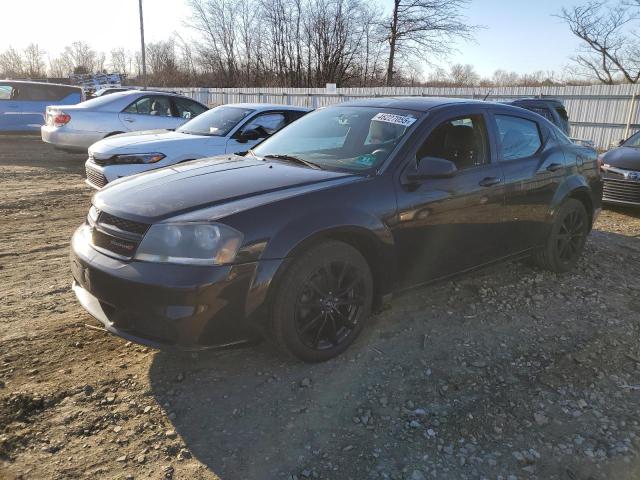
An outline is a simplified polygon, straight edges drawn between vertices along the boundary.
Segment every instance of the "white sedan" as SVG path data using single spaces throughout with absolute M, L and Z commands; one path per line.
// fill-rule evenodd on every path
M 102 96 L 74 105 L 47 106 L 45 124 L 41 128 L 42 140 L 64 150 L 84 152 L 90 145 L 103 138 L 127 132 L 155 129 L 172 129 L 208 110 L 206 106 L 190 98 L 181 95 L 165 92 L 131 90 Z
M 89 148 L 89 157 L 85 165 L 88 185 L 98 189 L 119 178 L 191 160 L 227 153 L 246 151 L 263 139 L 308 113 L 309 109 L 293 106 L 243 103 L 225 105 L 214 108 L 190 121 L 174 131 L 151 131 L 112 136 L 97 142 Z

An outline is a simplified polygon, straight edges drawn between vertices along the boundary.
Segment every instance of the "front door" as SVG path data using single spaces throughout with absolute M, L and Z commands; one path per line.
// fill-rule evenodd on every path
M 500 167 L 492 157 L 487 129 L 487 116 L 480 110 L 442 121 L 433 129 L 416 155 L 416 162 L 425 157 L 440 158 L 454 162 L 458 170 L 452 177 L 428 179 L 417 184 L 409 184 L 401 179 L 397 197 L 398 205 L 397 223 L 394 227 L 394 235 L 399 257 L 400 287 L 407 287 L 459 272 L 484 263 L 500 256 L 504 193 L 502 172 Z

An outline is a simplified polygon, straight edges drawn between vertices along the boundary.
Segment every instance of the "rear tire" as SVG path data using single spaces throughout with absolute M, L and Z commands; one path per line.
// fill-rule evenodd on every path
M 278 347 L 284 352 L 306 362 L 319 362 L 328 360 L 342 353 L 359 335 L 371 313 L 373 294 L 373 280 L 369 266 L 358 250 L 343 242 L 328 241 L 317 245 L 300 254 L 285 273 L 277 288 L 272 311 L 270 335 Z
M 558 211 L 545 246 L 533 255 L 533 260 L 540 267 L 558 273 L 563 273 L 572 269 L 578 261 L 583 251 L 589 229 L 589 220 L 586 209 L 580 201 L 571 198 L 562 204 Z

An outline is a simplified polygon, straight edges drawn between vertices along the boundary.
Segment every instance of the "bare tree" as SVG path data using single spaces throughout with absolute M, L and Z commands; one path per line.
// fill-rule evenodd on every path
M 573 34 L 581 40 L 584 46 L 581 52 L 574 59 L 577 65 L 606 84 L 612 84 L 621 79 L 629 83 L 637 83 L 640 79 L 640 71 L 637 53 L 640 49 L 637 39 L 630 36 L 627 27 L 635 18 L 628 5 L 620 4 L 610 7 L 605 0 L 590 1 L 583 5 L 562 9 L 559 17 L 565 21 Z
M 25 74 L 30 78 L 42 78 L 46 76 L 46 66 L 44 60 L 45 53 L 36 43 L 31 43 L 25 48 L 23 53 Z
M 128 71 L 128 56 L 124 48 L 115 48 L 110 53 L 110 68 L 115 72 L 126 74 Z
M 65 47 L 63 55 L 67 70 L 79 74 L 94 72 L 96 67 L 96 53 L 85 41 L 75 41 L 70 45 Z
M 55 78 L 62 78 L 68 76 L 70 72 L 67 68 L 67 62 L 61 57 L 56 57 L 52 58 L 49 58 L 49 76 Z
M 5 77 L 14 78 L 18 78 L 24 75 L 24 67 L 23 60 L 19 52 L 10 46 L 8 49 L 0 54 L 0 71 Z
M 474 31 L 477 27 L 468 24 L 461 12 L 468 5 L 470 0 L 393 0 L 392 12 L 390 18 L 382 25 L 386 33 L 386 39 L 389 45 L 389 52 L 387 70 L 387 85 L 393 85 L 396 57 L 402 55 L 411 57 L 425 62 L 429 61 L 427 55 L 438 58 L 442 58 L 451 52 L 453 41 L 457 39 L 471 39 Z
M 461 64 L 455 64 L 450 67 L 449 75 L 454 86 L 468 87 L 477 85 L 480 81 L 480 77 L 473 66 L 468 64 L 465 65 Z

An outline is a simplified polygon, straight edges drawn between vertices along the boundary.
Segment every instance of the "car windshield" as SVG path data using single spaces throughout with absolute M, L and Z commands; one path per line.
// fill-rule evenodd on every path
M 337 106 L 316 111 L 301 118 L 262 143 L 252 151 L 258 157 L 276 156 L 286 160 L 285 156 L 294 157 L 311 163 L 321 168 L 332 170 L 363 171 L 375 168 L 382 164 L 418 118 L 418 113 L 406 110 L 365 107 Z
M 632 147 L 639 148 L 640 146 L 640 131 L 632 136 L 623 143 L 623 146 L 628 147 Z
M 177 132 L 185 133 L 195 135 L 220 136 L 225 136 L 241 121 L 254 111 L 253 109 L 225 106 L 219 106 L 208 111 L 200 115 L 186 123 L 181 127 L 177 129 Z

